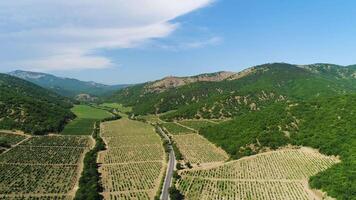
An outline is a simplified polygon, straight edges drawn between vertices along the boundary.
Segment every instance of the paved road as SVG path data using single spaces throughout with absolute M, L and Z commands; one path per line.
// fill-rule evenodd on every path
M 175 162 L 176 163 L 174 151 L 172 147 L 171 142 L 168 136 L 164 133 L 160 127 L 158 127 L 158 131 L 169 141 L 169 147 L 168 145 L 169 153 L 169 159 L 167 171 L 164 183 L 162 190 L 161 200 L 169 200 L 169 193 L 168 191 L 171 185 L 172 181 L 173 174 L 175 166 Z

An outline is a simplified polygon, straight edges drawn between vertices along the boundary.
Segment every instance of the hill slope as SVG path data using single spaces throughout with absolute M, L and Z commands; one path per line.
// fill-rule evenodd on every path
M 97 83 L 93 82 L 88 82 L 82 81 L 75 79 L 58 77 L 50 74 L 17 70 L 9 73 L 9 74 L 36 84 L 40 86 L 54 91 L 63 96 L 74 97 L 81 94 L 100 95 L 106 94 L 125 87 L 129 85 L 115 85 L 111 86 Z
M 230 121 L 214 126 L 203 128 L 199 132 L 205 137 L 225 150 L 235 159 L 240 157 L 258 153 L 272 148 L 273 149 L 289 144 L 308 146 L 318 149 L 324 154 L 333 155 L 340 155 L 342 162 L 325 171 L 318 174 L 310 179 L 310 185 L 315 188 L 321 189 L 327 192 L 329 196 L 337 197 L 337 199 L 354 199 L 356 192 L 355 182 L 356 172 L 356 126 L 354 122 L 356 121 L 356 95 L 342 95 L 328 98 L 318 98 L 313 100 L 273 104 L 258 112 L 245 113 Z
M 119 102 L 133 107 L 134 114 L 161 113 L 172 110 L 178 110 L 164 116 L 168 120 L 176 118 L 228 118 L 236 116 L 243 112 L 257 111 L 272 103 L 297 99 L 309 99 L 321 96 L 331 96 L 356 91 L 356 84 L 353 84 L 356 79 L 344 79 L 338 78 L 329 73 L 322 74 L 314 72 L 307 68 L 299 66 L 282 63 L 276 63 L 257 66 L 231 76 L 223 80 L 210 82 L 204 81 L 199 81 L 181 86 L 172 87 L 162 91 L 147 91 L 152 85 L 152 83 L 147 83 L 126 88 L 114 94 L 109 100 Z
M 28 133 L 41 134 L 48 132 L 59 132 L 63 127 L 67 120 L 74 117 L 70 111 L 71 103 L 69 100 L 29 82 L 6 74 L 0 74 L 0 129 L 19 129 Z

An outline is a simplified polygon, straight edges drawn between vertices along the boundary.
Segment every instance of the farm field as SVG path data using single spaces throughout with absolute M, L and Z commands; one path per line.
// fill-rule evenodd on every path
M 137 120 L 142 120 L 149 123 L 157 124 L 161 122 L 162 122 L 157 115 L 142 115 L 144 116 L 140 116 L 136 117 L 139 119 Z
M 214 122 L 206 120 L 181 120 L 183 121 L 179 121 L 178 123 L 184 126 L 190 127 L 191 128 L 197 131 L 199 131 L 199 129 L 205 127 L 210 126 L 212 126 L 218 123 L 216 122 Z
M 68 124 L 65 127 L 61 134 L 66 135 L 91 135 L 92 132 L 96 121 L 104 119 L 112 116 L 112 114 L 104 110 L 85 105 L 75 105 L 71 110 L 77 117 L 72 121 Z
M 0 179 L 2 180 L 0 184 L 0 199 L 73 199 L 75 192 L 75 187 L 78 181 L 81 169 L 81 165 L 84 155 L 89 149 L 92 143 L 89 137 L 55 136 L 38 136 L 32 137 L 7 151 L 0 156 Z
M 107 122 L 101 124 L 101 136 L 107 144 L 107 150 L 99 153 L 98 162 L 102 164 L 98 171 L 102 173 L 102 180 L 104 189 L 103 194 L 105 199 L 153 199 L 158 189 L 161 180 L 165 173 L 165 153 L 162 145 L 162 141 L 152 126 L 142 122 L 130 120 L 125 117 L 119 120 Z
M 175 135 L 185 134 L 195 132 L 195 130 L 187 128 L 177 123 L 173 122 L 164 122 L 166 123 L 162 123 L 162 125 L 163 129 L 169 132 L 170 134 Z
M 270 200 L 289 199 L 293 200 L 306 199 L 320 199 L 308 188 L 308 177 L 326 169 L 339 162 L 338 158 L 325 156 L 309 148 L 303 148 L 299 149 L 287 149 L 274 151 L 260 154 L 244 158 L 217 166 L 204 169 L 188 170 L 180 172 L 182 177 L 178 182 L 177 186 L 185 195 L 187 199 L 225 199 L 229 200 L 238 199 L 263 199 Z
M 217 147 L 213 144 L 203 137 L 195 133 L 180 135 L 175 135 L 174 134 L 173 139 L 182 155 L 183 155 L 184 160 L 193 164 L 197 164 L 217 162 L 221 162 L 226 161 L 229 157 L 226 152 L 225 152 L 221 149 Z
M 0 142 L 2 142 L 9 145 L 14 145 L 18 143 L 27 138 L 29 137 L 25 135 L 22 135 L 14 133 L 0 132 Z
M 130 107 L 126 107 L 121 104 L 117 103 L 103 103 L 98 106 L 104 107 L 117 109 L 119 111 L 124 113 L 131 112 L 132 110 L 132 108 Z

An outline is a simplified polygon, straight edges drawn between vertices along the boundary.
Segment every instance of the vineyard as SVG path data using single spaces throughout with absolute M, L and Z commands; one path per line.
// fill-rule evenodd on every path
M 179 189 L 185 194 L 187 199 L 224 199 L 228 200 L 237 199 L 293 199 L 297 200 L 302 199 L 318 199 L 313 192 L 309 189 L 307 180 L 311 176 L 330 167 L 339 162 L 338 158 L 325 156 L 309 148 L 302 148 L 300 149 L 287 149 L 264 153 L 244 158 L 214 167 L 197 170 L 188 170 L 180 172 L 182 177 L 177 184 Z
M 91 145 L 91 140 L 87 137 L 55 136 L 42 136 L 38 137 L 32 137 L 7 151 L 0 156 L 0 186 L 0 199 L 47 199 L 51 200 L 68 199 L 72 199 L 75 191 L 75 187 L 78 181 L 80 170 L 80 165 L 85 153 Z
M 174 122 L 167 122 L 162 124 L 163 129 L 164 129 L 170 133 L 170 134 L 175 135 L 185 134 L 195 132 L 195 130 L 191 129 L 190 129 L 179 124 Z
M 0 141 L 2 141 L 7 144 L 10 145 L 14 145 L 18 143 L 27 138 L 27 136 L 25 135 L 23 135 L 11 133 L 0 132 Z
M 164 174 L 165 155 L 161 140 L 152 126 L 144 123 L 123 118 L 119 120 L 102 123 L 101 128 L 101 135 L 107 145 L 107 150 L 99 154 L 98 162 L 102 164 L 99 170 L 102 174 L 102 181 L 104 189 L 103 194 L 106 199 L 152 199 L 158 190 L 160 180 Z
M 176 135 L 172 136 L 179 150 L 182 154 L 184 158 L 184 160 L 194 164 L 198 164 L 216 162 L 220 162 L 224 161 L 228 159 L 228 155 L 221 149 L 217 147 L 201 136 L 195 133 L 191 133 L 193 134 Z

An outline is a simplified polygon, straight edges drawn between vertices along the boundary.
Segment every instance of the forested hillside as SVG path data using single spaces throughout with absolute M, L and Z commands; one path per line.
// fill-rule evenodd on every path
M 162 92 L 152 92 L 145 90 L 151 83 L 142 84 L 127 88 L 119 91 L 108 100 L 112 101 L 116 101 L 132 107 L 135 114 L 162 113 L 172 110 L 176 110 L 175 112 L 171 112 L 163 117 L 168 120 L 182 118 L 230 118 L 246 112 L 257 111 L 272 103 L 298 99 L 309 99 L 321 96 L 330 96 L 343 94 L 356 90 L 356 85 L 353 77 L 347 78 L 342 78 L 334 75 L 326 71 L 322 73 L 312 66 L 299 66 L 282 63 L 260 65 L 252 68 L 242 76 L 237 77 L 215 82 L 200 81 L 182 86 L 169 89 Z M 319 64 L 328 69 L 328 64 Z
M 214 143 L 220 146 L 230 154 L 234 159 L 260 152 L 271 148 L 275 149 L 290 143 L 297 145 L 309 146 L 318 149 L 323 153 L 330 155 L 337 155 L 341 156 L 341 163 L 317 175 L 310 180 L 311 186 L 324 189 L 330 195 L 339 199 L 352 199 L 356 193 L 356 189 L 354 181 L 356 176 L 356 123 L 356 95 L 345 95 L 327 98 L 318 98 L 308 101 L 291 102 L 274 104 L 258 112 L 251 112 L 240 115 L 234 119 L 216 126 L 212 126 L 201 129 L 200 133 Z
M 11 76 L 4 74 L 0 74 L 0 129 L 19 129 L 31 134 L 42 134 L 48 132 L 59 132 L 63 127 L 66 121 L 75 116 L 69 111 L 72 106 L 71 102 L 67 99 L 27 81 Z

